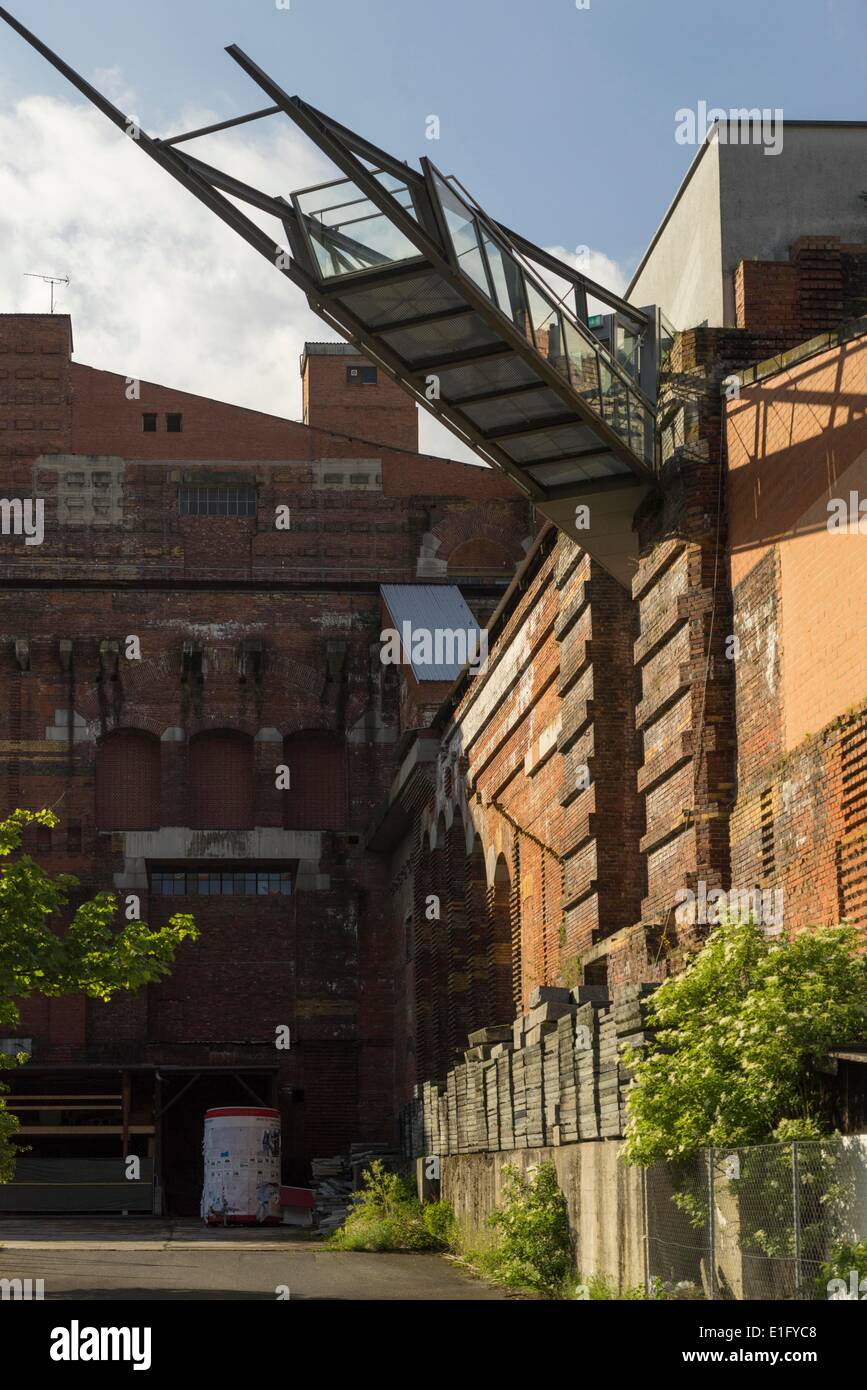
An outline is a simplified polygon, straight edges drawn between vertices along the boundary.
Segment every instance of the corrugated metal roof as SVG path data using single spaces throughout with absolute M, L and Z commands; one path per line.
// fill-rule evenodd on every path
M 418 681 L 454 681 L 468 659 L 477 663 L 481 658 L 480 628 L 456 585 L 393 584 L 380 586 L 381 593 L 394 627 L 399 635 L 404 659 L 409 662 Z

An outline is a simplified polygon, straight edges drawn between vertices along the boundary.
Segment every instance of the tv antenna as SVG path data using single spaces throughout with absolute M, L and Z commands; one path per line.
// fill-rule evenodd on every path
M 24 273 L 25 278 L 37 278 L 50 285 L 50 312 L 54 314 L 54 289 L 55 285 L 69 286 L 69 276 L 61 277 L 43 275 L 36 273 Z

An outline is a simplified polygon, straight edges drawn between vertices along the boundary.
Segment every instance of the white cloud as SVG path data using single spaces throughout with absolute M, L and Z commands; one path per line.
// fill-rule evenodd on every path
M 544 247 L 548 253 L 579 271 L 584 276 L 621 297 L 628 282 L 628 277 L 617 262 L 602 252 L 586 246 L 578 247 L 572 252 L 561 246 Z M 545 272 L 547 280 L 562 294 L 568 289 L 568 281 L 549 272 Z M 590 313 L 606 312 L 606 306 L 595 298 L 588 297 L 588 308 Z
M 82 106 L 40 96 L 27 98 L 0 115 L 0 238 L 5 249 L 0 271 L 0 305 L 5 313 L 46 311 L 49 289 L 24 272 L 70 275 L 70 285 L 59 289 L 56 308 L 72 315 L 76 361 L 296 418 L 301 414 L 298 361 L 304 339 L 333 337 L 295 288 L 98 113 Z M 197 142 L 196 153 L 258 186 L 284 193 L 331 176 L 329 167 L 285 124 L 252 141 L 233 133 Z M 217 118 L 201 109 L 175 127 L 185 130 Z M 282 241 L 278 223 L 253 215 Z

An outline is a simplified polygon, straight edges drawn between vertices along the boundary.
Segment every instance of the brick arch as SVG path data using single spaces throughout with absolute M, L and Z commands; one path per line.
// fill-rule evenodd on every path
M 517 534 L 516 518 L 511 504 L 503 505 L 492 499 L 483 510 L 476 506 L 464 510 L 450 511 L 436 522 L 430 533 L 431 543 L 436 542 L 435 551 L 437 564 L 446 572 L 452 574 L 481 571 L 509 576 L 525 557 L 524 539 Z
M 513 881 L 513 872 L 504 854 L 500 853 L 496 859 L 493 877 L 488 890 L 488 973 L 492 1010 L 497 1023 L 509 1023 L 522 1006 L 521 924 L 517 904 L 520 899 L 519 884 Z
M 251 735 L 237 729 L 214 728 L 201 730 L 189 740 L 190 825 L 196 829 L 243 830 L 252 828 L 254 821 L 254 747 Z
M 261 727 L 261 721 L 257 718 L 233 713 L 231 715 L 232 723 L 230 728 L 224 722 L 226 715 L 217 713 L 188 721 L 184 726 L 188 741 L 192 742 L 193 739 L 201 734 L 216 732 L 237 733 L 253 740 Z M 180 717 L 176 723 L 182 724 Z M 173 727 L 172 724 L 164 727 Z
M 508 575 L 514 570 L 517 561 L 512 558 L 507 547 L 499 540 L 477 536 L 454 547 L 447 559 L 447 569 L 450 576 L 471 573 L 490 573 Z
M 161 819 L 161 798 L 160 745 L 158 736 L 154 732 L 138 728 L 121 728 L 106 733 L 97 741 L 95 763 L 95 807 L 97 828 L 104 830 L 158 829 Z

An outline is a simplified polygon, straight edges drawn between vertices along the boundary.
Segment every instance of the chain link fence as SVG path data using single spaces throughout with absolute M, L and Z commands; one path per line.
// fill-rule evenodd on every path
M 715 1299 L 826 1299 L 829 1295 L 821 1267 L 836 1256 L 845 1243 L 867 1240 L 867 1134 L 823 1140 L 773 1144 L 724 1150 L 708 1148 L 683 1164 L 657 1164 L 647 1170 L 645 1181 L 645 1230 L 648 1286 L 657 1280 L 693 1296 Z

